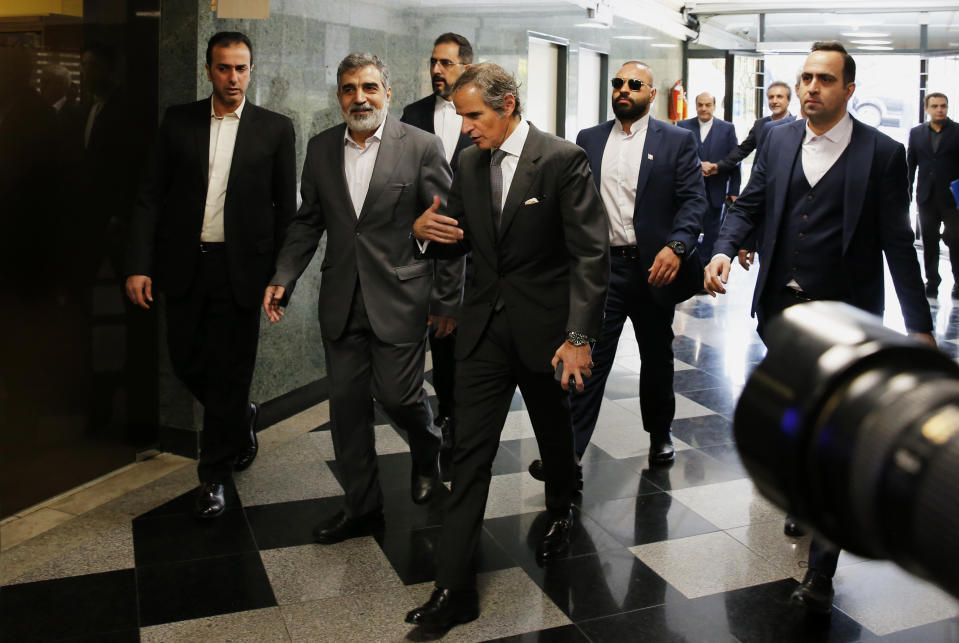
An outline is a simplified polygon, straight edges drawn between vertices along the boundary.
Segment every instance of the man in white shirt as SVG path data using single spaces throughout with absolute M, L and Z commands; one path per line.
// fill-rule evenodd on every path
M 836 299 L 881 316 L 884 308 L 883 254 L 887 261 L 908 331 L 919 339 L 934 344 L 932 320 L 919 269 L 908 212 L 909 201 L 905 153 L 902 144 L 850 117 L 846 106 L 855 89 L 855 62 L 839 42 L 816 42 L 804 64 L 798 93 L 806 119 L 777 126 L 768 132 L 746 189 L 728 212 L 713 257 L 705 269 L 704 286 L 713 295 L 725 292 L 732 258 L 758 224 L 764 226 L 759 248 L 763 256 L 752 303 L 762 337 L 769 321 L 797 302 Z M 830 612 L 834 594 L 832 580 L 840 551 L 815 537 L 810 548 L 808 572 L 792 599 L 814 612 Z
M 419 258 L 409 237 L 414 219 L 435 200 L 445 201 L 452 177 L 439 138 L 387 116 L 391 91 L 387 66 L 373 54 L 349 54 L 337 69 L 337 94 L 345 122 L 310 139 L 302 177 L 302 202 L 277 260 L 275 273 L 262 299 L 270 321 L 277 322 L 295 282 L 309 264 L 324 234 L 328 235 L 319 296 L 319 315 L 330 385 L 331 427 L 335 455 L 345 493 L 343 509 L 314 528 L 315 541 L 328 544 L 375 532 L 383 523 L 383 494 L 379 484 L 373 424 L 373 397 L 409 437 L 411 460 L 411 496 L 414 503 L 427 504 L 440 484 L 438 462 L 440 439 L 423 386 L 427 325 L 434 319 L 439 326 L 450 325 L 461 300 L 462 260 L 435 262 Z

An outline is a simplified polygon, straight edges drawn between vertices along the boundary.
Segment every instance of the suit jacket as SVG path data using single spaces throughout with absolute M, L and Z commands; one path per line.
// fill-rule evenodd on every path
M 336 125 L 313 137 L 308 144 L 301 185 L 302 205 L 294 218 L 279 256 L 271 283 L 291 289 L 311 260 L 324 233 L 327 237 L 319 296 L 319 318 L 324 338 L 338 340 L 347 324 L 354 292 L 358 282 L 374 335 L 383 342 L 395 344 L 424 341 L 429 314 L 456 316 L 462 288 L 462 261 L 443 262 L 434 269 L 434 263 L 417 257 L 409 242 L 413 221 L 431 205 L 434 194 L 445 200 L 452 178 L 439 138 L 387 116 L 365 203 L 360 214 L 354 211 L 344 171 L 345 124 Z
M 210 98 L 169 108 L 160 127 L 152 155 L 147 164 L 131 223 L 130 242 L 127 258 L 127 274 L 150 275 L 156 286 L 172 297 L 184 296 L 191 287 L 200 253 L 200 235 L 204 213 L 209 171 Z M 254 105 L 247 99 L 239 124 L 229 176 L 224 209 L 225 242 L 231 284 L 236 302 L 241 306 L 259 306 L 273 268 L 274 260 L 296 207 L 295 134 L 289 118 Z
M 780 119 L 774 121 L 771 115 L 760 118 L 755 121 L 746 138 L 722 160 L 717 162 L 719 172 L 728 171 L 740 163 L 755 150 L 760 150 L 769 128 L 794 121 L 796 117 L 790 113 Z
M 700 161 L 719 162 L 737 148 L 737 142 L 735 128 L 731 123 L 714 117 L 713 123 L 705 140 L 700 140 L 699 119 L 695 117 L 677 122 L 677 126 L 687 129 L 693 133 L 698 143 L 698 154 Z M 705 178 L 705 188 L 707 199 L 711 208 L 717 208 L 722 206 L 727 195 L 739 196 L 741 177 L 739 165 L 726 169 L 722 169 L 715 175 Z
M 902 145 L 877 130 L 854 120 L 852 137 L 846 152 L 847 156 L 843 206 L 842 273 L 835 278 L 846 280 L 852 293 L 850 304 L 878 315 L 884 311 L 883 252 L 886 257 L 907 326 L 911 331 L 932 331 L 929 305 L 924 293 L 908 212 L 909 200 L 905 169 L 905 152 Z M 745 191 L 729 209 L 714 251 L 733 257 L 752 230 L 761 223 L 765 226 L 758 250 L 765 259 L 760 265 L 752 308 L 754 313 L 763 295 L 777 248 L 776 239 L 782 220 L 792 205 L 786 202 L 794 163 L 798 157 L 806 129 L 804 119 L 770 129 Z
M 931 140 L 931 131 L 928 123 L 924 123 L 911 129 L 909 134 L 907 160 L 910 191 L 918 171 L 918 182 L 915 193 L 917 203 L 921 205 L 935 198 L 941 204 L 955 208 L 956 204 L 948 185 L 954 180 L 959 179 L 959 125 L 948 119 L 941 132 L 938 150 L 933 152 Z
M 434 123 L 435 95 L 432 94 L 404 107 L 400 121 L 417 127 L 427 132 L 435 134 Z M 471 146 L 471 139 L 461 131 L 450 165 L 453 172 L 456 172 L 461 151 Z
M 669 287 L 651 288 L 654 297 L 665 305 L 672 305 L 690 296 L 694 292 L 680 286 L 691 286 L 697 280 L 701 282 L 702 262 L 695 251 L 707 207 L 701 166 L 697 154 L 697 139 L 690 131 L 650 118 L 647 131 L 638 181 L 633 217 L 640 259 L 645 270 L 651 267 L 657 253 L 671 240 L 681 241 L 688 250 L 676 279 Z M 586 151 L 597 189 L 601 181 L 602 161 L 606 143 L 615 123 L 611 120 L 580 132 L 576 142 Z M 699 283 L 696 291 L 703 286 Z
M 466 359 L 478 345 L 498 301 L 502 302 L 509 319 L 519 357 L 530 371 L 550 371 L 553 354 L 565 339 L 568 329 L 599 338 L 609 277 L 609 243 L 606 216 L 598 191 L 591 180 L 588 161 L 580 148 L 531 126 L 503 208 L 498 236 L 494 230 L 490 189 L 490 151 L 471 147 L 462 153 L 445 214 L 458 220 L 465 238 L 457 244 L 429 243 L 427 256 L 456 256 L 471 252 L 472 264 L 458 329 L 455 351 L 456 359 Z

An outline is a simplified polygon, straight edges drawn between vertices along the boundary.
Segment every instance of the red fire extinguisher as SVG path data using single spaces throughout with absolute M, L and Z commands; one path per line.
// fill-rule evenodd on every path
M 675 124 L 678 120 L 687 119 L 687 102 L 684 89 L 682 83 L 681 79 L 675 82 L 670 91 L 669 109 L 668 118 Z

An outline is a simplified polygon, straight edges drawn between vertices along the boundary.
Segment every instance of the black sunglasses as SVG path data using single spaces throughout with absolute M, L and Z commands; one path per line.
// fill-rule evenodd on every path
M 628 88 L 632 91 L 637 91 L 641 90 L 643 86 L 652 86 L 639 79 L 632 78 L 625 80 L 622 78 L 616 77 L 611 80 L 612 89 L 618 90 L 622 88 L 624 84 L 628 82 Z

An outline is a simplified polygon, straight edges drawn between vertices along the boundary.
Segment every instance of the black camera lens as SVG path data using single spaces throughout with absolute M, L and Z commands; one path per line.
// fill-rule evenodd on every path
M 959 366 L 945 354 L 882 327 L 878 319 L 848 305 L 832 302 L 814 302 L 790 307 L 766 329 L 768 355 L 749 378 L 736 409 L 734 430 L 742 461 L 762 493 L 835 544 L 860 555 L 891 559 L 959 596 Z

